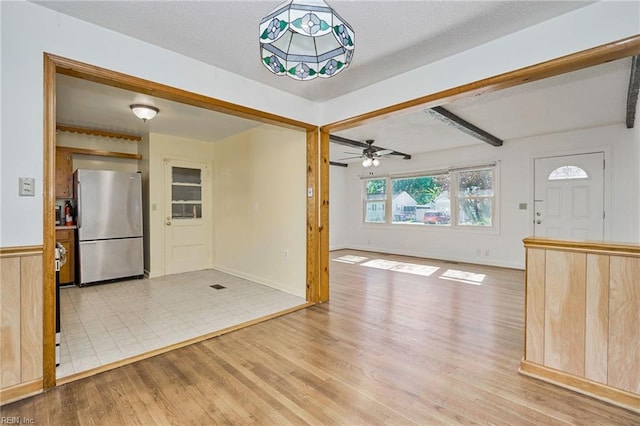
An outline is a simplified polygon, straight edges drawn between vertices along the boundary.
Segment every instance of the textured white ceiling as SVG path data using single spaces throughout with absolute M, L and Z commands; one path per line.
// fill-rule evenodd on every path
M 334 78 L 302 82 L 272 75 L 260 63 L 258 56 L 258 21 L 281 2 L 275 1 L 53 1 L 37 2 L 44 6 L 174 51 L 314 101 L 330 99 L 467 49 L 588 4 L 584 1 L 361 1 L 335 0 L 329 2 L 356 30 L 356 52 L 352 66 Z M 616 62 L 499 92 L 462 100 L 445 107 L 473 124 L 505 140 L 623 121 L 630 60 Z M 59 121 L 69 124 L 141 134 L 149 131 L 213 142 L 258 124 L 253 122 L 67 77 L 60 76 L 57 96 Z M 358 141 L 374 139 L 377 145 L 411 154 L 483 143 L 420 111 L 389 118 L 337 134 Z M 158 118 L 144 124 L 131 114 L 127 105 L 140 101 L 149 102 L 162 109 Z M 331 160 L 337 160 L 356 150 L 332 144 Z
M 539 135 L 624 122 L 626 115 L 626 98 L 632 59 L 623 59 L 617 61 L 546 79 L 504 90 L 459 100 L 444 107 L 465 120 L 497 137 L 506 141 Z M 340 136 L 359 141 L 374 139 L 377 146 L 406 153 L 413 154 L 485 143 L 454 128 L 422 111 L 418 111 L 395 116 L 359 127 L 335 133 Z M 330 160 L 340 161 L 346 151 L 353 152 L 353 149 L 335 144 L 331 144 Z
M 334 0 L 327 2 L 354 28 L 356 41 L 354 59 L 348 69 L 333 78 L 301 82 L 286 77 L 273 75 L 260 63 L 258 43 L 259 20 L 282 2 L 278 1 L 220 1 L 66 1 L 48 0 L 34 2 L 43 6 L 199 60 L 310 100 L 321 101 L 333 98 L 476 46 L 586 5 L 588 1 L 433 1 L 426 0 L 400 1 L 381 0 L 375 1 Z

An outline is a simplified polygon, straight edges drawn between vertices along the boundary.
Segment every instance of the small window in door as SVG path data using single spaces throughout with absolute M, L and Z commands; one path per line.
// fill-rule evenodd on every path
M 547 180 L 559 180 L 582 179 L 588 179 L 589 177 L 588 173 L 583 169 L 577 166 L 573 165 L 566 165 L 557 168 L 550 173 Z
M 178 167 L 172 167 L 172 185 L 171 189 L 172 201 L 172 219 L 197 219 L 202 217 L 202 187 L 201 170 L 197 169 Z

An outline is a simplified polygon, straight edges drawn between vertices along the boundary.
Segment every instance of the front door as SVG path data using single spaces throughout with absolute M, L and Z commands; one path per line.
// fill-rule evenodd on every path
M 165 246 L 165 274 L 174 274 L 210 268 L 211 264 L 213 242 L 211 235 L 212 214 L 210 204 L 210 171 L 207 163 L 169 159 L 165 159 L 165 203 L 164 212 Z
M 535 159 L 534 176 L 534 236 L 570 240 L 602 240 L 604 229 L 604 152 L 542 158 Z

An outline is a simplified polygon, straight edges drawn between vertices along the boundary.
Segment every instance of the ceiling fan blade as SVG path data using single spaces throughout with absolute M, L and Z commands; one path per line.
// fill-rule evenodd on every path
M 361 158 L 361 156 L 356 156 L 355 157 L 351 157 L 341 158 L 337 160 L 339 161 L 348 160 L 352 159 Z
M 380 150 L 375 152 L 374 155 L 377 156 L 383 156 L 389 154 L 393 152 L 393 150 L 387 149 L 383 149 L 385 150 Z
M 344 154 L 358 155 L 362 155 L 361 153 L 357 152 L 344 152 Z

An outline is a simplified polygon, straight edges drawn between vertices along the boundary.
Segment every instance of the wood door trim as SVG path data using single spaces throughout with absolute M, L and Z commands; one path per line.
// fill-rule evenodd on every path
M 436 107 L 463 98 L 488 93 L 555 76 L 634 55 L 640 53 L 640 34 L 536 64 L 431 94 L 372 111 L 332 123 L 321 126 L 321 130 L 329 133 L 344 130 L 368 123 L 377 119 L 415 110 Z
M 287 128 L 310 130 L 317 129 L 316 125 L 296 120 L 270 113 L 202 95 L 122 73 L 51 54 L 45 53 L 46 57 L 55 64 L 58 73 L 102 84 L 173 101 L 210 110 L 265 123 Z
M 54 211 L 55 195 L 55 174 L 56 122 L 55 103 L 57 73 L 157 97 L 276 126 L 306 131 L 307 147 L 317 146 L 317 138 L 318 126 L 190 92 L 147 80 L 44 52 L 44 147 L 43 151 L 44 175 L 44 229 L 43 236 L 44 246 L 43 265 L 53 264 L 55 241 Z M 52 268 L 44 267 L 43 289 L 43 385 L 45 389 L 56 386 L 55 369 L 55 274 Z M 307 207 L 316 202 L 319 186 L 318 149 L 307 152 L 308 174 L 308 181 L 314 195 L 307 200 Z M 322 281 L 317 279 L 320 275 L 318 262 L 307 262 L 307 289 L 307 294 L 320 294 L 322 284 L 328 287 L 328 280 Z M 319 240 L 314 230 L 307 229 L 307 258 L 318 258 L 320 253 Z M 328 217 L 319 217 L 315 209 L 313 223 L 328 224 Z M 306 301 L 316 302 L 317 298 Z

